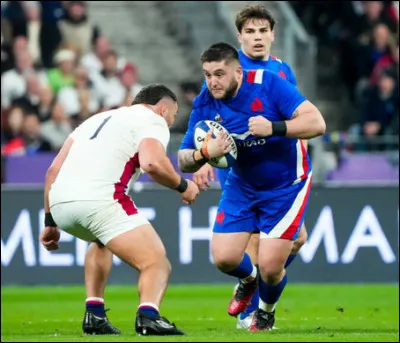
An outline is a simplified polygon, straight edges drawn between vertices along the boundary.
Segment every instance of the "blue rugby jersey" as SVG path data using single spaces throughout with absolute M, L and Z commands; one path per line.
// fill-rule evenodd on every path
M 272 121 L 289 120 L 296 108 L 307 99 L 291 84 L 275 73 L 261 69 L 256 70 L 244 71 L 243 82 L 237 96 L 227 100 L 215 100 L 209 93 L 207 88 L 203 88 L 201 92 L 194 102 L 187 131 L 181 145 L 180 149 L 194 149 L 193 138 L 193 128 L 199 120 L 211 120 L 218 121 L 234 136 L 238 149 L 238 159 L 231 172 L 236 179 L 242 180 L 256 188 L 271 189 L 285 187 L 293 183 L 306 178 L 311 170 L 311 163 L 308 155 L 300 140 L 286 137 L 257 137 L 250 134 L 248 130 L 248 119 L 253 116 L 261 115 Z

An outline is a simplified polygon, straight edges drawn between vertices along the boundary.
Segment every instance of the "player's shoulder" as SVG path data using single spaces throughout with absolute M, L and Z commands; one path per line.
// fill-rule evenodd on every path
M 275 56 L 271 55 L 270 57 L 272 62 L 280 65 L 282 69 L 287 69 L 291 70 L 291 68 L 289 64 L 283 60 Z
M 211 98 L 207 87 L 203 87 L 202 89 L 196 98 L 194 99 L 193 104 L 193 109 L 198 109 L 206 107 L 211 103 Z

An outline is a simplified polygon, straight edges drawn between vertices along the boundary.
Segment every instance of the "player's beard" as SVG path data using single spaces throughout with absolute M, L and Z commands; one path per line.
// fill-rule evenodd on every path
M 238 81 L 237 83 L 236 79 L 233 79 L 229 86 L 226 90 L 224 96 L 219 100 L 227 100 L 231 98 L 232 98 L 236 91 L 238 87 Z

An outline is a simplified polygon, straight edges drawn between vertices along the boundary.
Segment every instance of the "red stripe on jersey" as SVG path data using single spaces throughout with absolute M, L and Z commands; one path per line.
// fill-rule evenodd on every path
M 136 170 L 136 168 L 140 168 L 138 152 L 125 164 L 125 166 L 119 182 L 115 184 L 114 199 L 118 201 L 127 215 L 137 214 L 138 210 L 129 195 L 126 194 L 125 191 L 128 186 L 129 181 Z
M 270 55 L 271 59 L 273 60 L 277 60 L 277 57 Z
M 284 71 L 282 70 L 280 70 L 278 74 L 278 76 L 279 74 L 282 78 L 287 79 L 287 77 Z
M 307 152 L 305 147 L 301 139 L 300 141 L 300 145 L 302 153 L 302 158 L 303 174 L 301 177 L 302 181 L 303 180 L 307 177 L 308 170 L 309 172 L 310 166 L 307 157 Z
M 255 81 L 256 73 L 258 71 L 254 70 L 250 70 L 249 72 L 248 70 L 247 77 L 247 82 L 252 83 L 256 82 Z
M 299 228 L 302 217 L 303 217 L 306 206 L 310 192 L 310 191 L 312 180 L 310 180 L 307 189 L 306 193 L 304 197 L 303 202 L 299 211 L 294 220 L 288 228 L 288 229 L 279 237 L 283 239 L 287 239 L 291 240 L 293 237 L 298 228 Z

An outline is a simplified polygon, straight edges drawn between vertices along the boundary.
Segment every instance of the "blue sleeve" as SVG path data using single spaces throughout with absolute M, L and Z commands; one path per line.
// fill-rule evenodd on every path
M 297 86 L 297 80 L 295 75 L 293 71 L 289 65 L 285 63 L 286 71 L 285 73 L 287 77 L 287 81 L 288 81 L 295 86 Z
M 268 97 L 277 108 L 282 116 L 287 120 L 291 118 L 294 112 L 298 106 L 302 103 L 307 100 L 299 91 L 296 87 L 279 76 L 275 74 L 268 73 L 267 77 L 270 79 L 269 82 L 266 82 L 267 86 L 267 91 Z
M 191 113 L 190 116 L 187 130 L 183 139 L 181 143 L 180 150 L 187 149 L 195 149 L 194 142 L 193 144 L 194 129 L 195 125 L 201 120 L 205 120 L 207 118 L 203 118 L 202 113 L 203 112 L 198 109 L 194 108 Z

